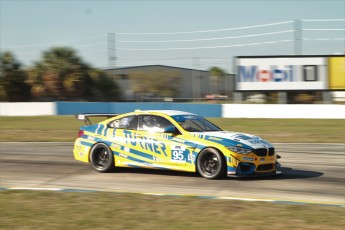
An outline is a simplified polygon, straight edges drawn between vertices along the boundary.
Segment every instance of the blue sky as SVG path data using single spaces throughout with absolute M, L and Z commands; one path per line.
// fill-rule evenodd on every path
M 118 67 L 154 64 L 168 65 L 188 68 L 207 69 L 213 66 L 219 66 L 231 73 L 233 66 L 232 60 L 234 56 L 257 55 L 287 55 L 294 54 L 294 45 L 293 20 L 328 19 L 345 19 L 345 0 L 273 0 L 269 1 L 257 0 L 243 0 L 239 1 L 225 0 L 184 0 L 139 1 L 129 0 L 125 1 L 105 0 L 92 1 L 74 0 L 40 0 L 0 0 L 0 45 L 1 51 L 10 51 L 14 53 L 19 61 L 28 66 L 39 60 L 42 52 L 54 46 L 66 46 L 74 48 L 86 62 L 96 67 L 108 67 L 108 60 L 107 37 L 108 33 L 115 33 L 116 63 Z M 303 41 L 303 54 L 333 54 L 345 53 L 345 21 L 302 21 L 302 29 L 335 29 L 337 30 L 303 30 L 302 38 L 310 40 Z M 253 27 L 252 26 L 271 24 L 285 22 L 281 24 Z M 243 29 L 230 29 L 239 27 Z

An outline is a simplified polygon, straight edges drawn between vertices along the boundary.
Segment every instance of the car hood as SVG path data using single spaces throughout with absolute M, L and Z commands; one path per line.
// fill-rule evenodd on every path
M 213 132 L 206 132 L 200 133 L 200 138 L 211 141 L 221 144 L 225 146 L 239 146 L 245 148 L 253 149 L 262 148 L 269 148 L 273 147 L 269 142 L 257 136 L 249 134 L 236 132 L 224 131 L 217 131 Z

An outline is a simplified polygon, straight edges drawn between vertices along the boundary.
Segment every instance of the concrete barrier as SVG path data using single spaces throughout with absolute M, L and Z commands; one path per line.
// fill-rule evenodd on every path
M 2 102 L 4 103 L 0 103 L 0 116 L 31 116 L 52 115 L 56 115 L 56 104 L 53 102 L 27 102 L 29 103 L 23 102 L 14 103 Z
M 217 104 L 167 103 L 132 103 L 100 102 L 54 102 L 22 103 L 6 103 L 0 103 L 0 116 L 29 116 L 52 115 L 73 115 L 77 113 L 124 113 L 133 111 L 137 109 L 144 110 L 180 110 L 195 113 L 205 117 L 245 118 L 297 118 L 314 119 L 318 118 L 323 119 L 345 119 L 345 105 L 326 105 L 322 104 L 318 105 L 300 104 L 295 105 L 289 104 L 225 104 L 221 105 Z
M 295 118 L 318 119 L 345 119 L 345 105 L 341 105 L 307 104 L 222 104 L 222 117 L 227 118 Z
M 209 117 L 221 117 L 221 105 L 217 104 L 206 104 L 172 103 L 156 103 L 152 102 L 138 103 L 132 102 L 134 103 L 123 102 L 125 103 L 99 102 L 57 102 L 57 115 L 72 115 L 78 113 L 125 113 L 133 111 L 137 109 L 144 110 L 178 110 L 185 111 L 198 114 L 202 116 Z

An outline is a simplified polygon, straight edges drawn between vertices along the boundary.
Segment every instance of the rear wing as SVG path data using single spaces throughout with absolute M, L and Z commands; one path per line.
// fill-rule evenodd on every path
M 104 114 L 100 113 L 96 114 L 93 114 L 89 113 L 91 114 L 85 113 L 87 114 L 75 114 L 75 117 L 76 119 L 84 121 L 85 124 L 87 125 L 91 125 L 92 123 L 89 118 L 90 117 L 106 117 L 107 119 L 110 118 L 118 116 L 120 114 Z

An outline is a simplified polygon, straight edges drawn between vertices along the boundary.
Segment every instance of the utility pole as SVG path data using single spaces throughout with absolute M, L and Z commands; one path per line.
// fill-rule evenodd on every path
M 116 72 L 116 56 L 115 41 L 116 43 L 115 37 L 115 33 L 108 33 L 107 41 L 108 55 L 108 67 L 111 71 L 111 73 L 112 77 L 114 81 L 114 79 Z
M 200 60 L 201 59 L 197 57 L 193 57 L 192 60 L 193 64 L 192 77 L 192 92 L 194 100 L 200 97 L 199 95 L 201 92 L 200 72 L 200 71 L 196 69 L 199 68 Z
M 303 54 L 302 41 L 303 43 L 302 36 L 302 21 L 300 20 L 294 20 L 293 27 L 294 33 L 294 38 L 293 42 L 294 46 L 294 55 L 301 55 Z

